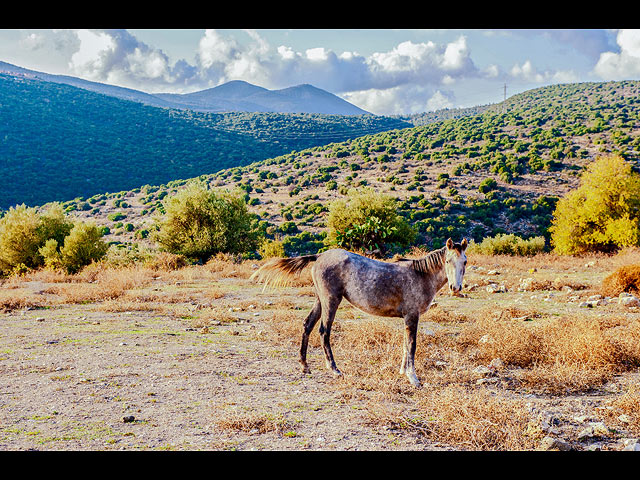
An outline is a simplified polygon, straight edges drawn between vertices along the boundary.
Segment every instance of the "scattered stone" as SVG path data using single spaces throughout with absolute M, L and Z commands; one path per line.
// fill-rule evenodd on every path
M 487 273 L 487 275 L 499 275 L 500 273 L 499 271 L 495 270 L 489 270 Z
M 568 451 L 572 450 L 571 444 L 563 440 L 549 436 L 545 436 L 541 441 L 540 448 L 543 450 L 551 450 Z
M 532 289 L 534 279 L 530 277 L 526 278 L 524 278 L 520 280 L 520 282 L 519 289 L 523 291 L 533 290 Z
M 127 416 L 123 417 L 123 422 L 126 423 L 131 423 L 135 421 L 135 418 L 132 414 L 131 416 Z
M 36 318 L 37 323 L 38 322 L 42 322 L 45 321 L 45 318 L 41 317 L 40 317 Z
M 486 291 L 490 293 L 503 293 L 507 291 L 504 285 L 499 285 L 494 283 L 490 283 L 486 288 Z
M 625 307 L 631 307 L 640 306 L 640 301 L 637 297 L 633 296 L 626 296 L 622 297 L 619 297 L 618 302 L 621 305 Z
M 595 266 L 595 261 L 591 261 L 586 263 L 585 262 L 585 267 L 587 267 L 587 268 Z
M 207 326 L 205 326 L 200 329 L 199 333 L 204 334 L 208 334 L 209 332 L 209 330 Z
M 618 420 L 622 423 L 624 423 L 628 424 L 632 422 L 632 420 L 630 416 L 626 414 L 621 414 L 623 415 L 618 416 Z
M 610 432 L 603 422 L 592 422 L 589 426 L 582 430 L 578 435 L 578 439 L 581 441 L 589 438 L 598 437 L 604 437 L 608 436 Z
M 621 450 L 626 451 L 640 451 L 640 440 L 635 438 L 628 438 L 623 440 L 624 448 Z
M 495 372 L 495 371 L 503 369 L 505 365 L 503 360 L 500 358 L 496 358 L 492 359 L 488 366 L 489 370 Z
M 487 367 L 483 365 L 480 365 L 472 370 L 472 372 L 476 375 L 484 376 L 488 376 L 492 374 L 493 372 Z

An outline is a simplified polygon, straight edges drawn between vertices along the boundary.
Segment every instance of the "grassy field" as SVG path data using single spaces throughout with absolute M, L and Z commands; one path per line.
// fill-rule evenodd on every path
M 617 297 L 593 297 L 602 293 L 602 279 L 621 266 L 640 263 L 640 250 L 627 250 L 614 256 L 562 257 L 546 254 L 532 257 L 470 256 L 463 298 L 439 294 L 435 305 L 421 319 L 415 365 L 424 387 L 415 390 L 398 372 L 401 356 L 402 320 L 370 316 L 343 302 L 338 312 L 333 334 L 334 356 L 345 377 L 335 380 L 326 369 L 317 331 L 312 334 L 309 351 L 310 375 L 301 374 L 296 360 L 302 322 L 313 303 L 313 288 L 306 273 L 293 286 L 266 291 L 248 279 L 260 262 L 237 263 L 223 258 L 177 270 L 136 266 L 118 269 L 91 266 L 75 276 L 43 271 L 3 280 L 0 290 L 1 325 L 0 370 L 7 389 L 0 398 L 0 449 L 271 449 L 533 450 L 550 448 L 620 450 L 640 437 L 638 370 L 640 363 L 640 307 L 619 305 Z

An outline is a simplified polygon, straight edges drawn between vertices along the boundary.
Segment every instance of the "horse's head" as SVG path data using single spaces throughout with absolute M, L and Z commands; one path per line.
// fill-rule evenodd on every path
M 463 239 L 461 243 L 457 244 L 453 242 L 451 238 L 449 238 L 446 243 L 445 270 L 447 276 L 450 294 L 459 295 L 462 289 L 462 282 L 466 267 L 467 259 L 465 252 L 467 245 L 467 240 Z

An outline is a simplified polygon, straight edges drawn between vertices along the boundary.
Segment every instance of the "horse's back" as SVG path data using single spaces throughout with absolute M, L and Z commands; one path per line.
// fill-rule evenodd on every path
M 318 289 L 325 294 L 344 297 L 351 303 L 367 312 L 385 316 L 398 316 L 401 312 L 406 299 L 406 287 L 410 281 L 411 274 L 406 265 L 375 260 L 350 252 L 340 249 L 332 249 L 323 253 L 313 267 L 312 275 Z

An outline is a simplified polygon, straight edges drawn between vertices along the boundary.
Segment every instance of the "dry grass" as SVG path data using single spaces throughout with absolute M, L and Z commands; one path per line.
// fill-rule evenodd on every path
M 602 294 L 609 296 L 617 296 L 623 292 L 636 293 L 636 294 L 640 293 L 640 264 L 634 265 L 627 265 L 620 267 L 606 277 L 605 278 L 602 283 Z
M 533 450 L 542 435 L 540 430 L 532 428 L 533 422 L 524 401 L 496 396 L 484 388 L 471 388 L 455 384 L 448 385 L 422 389 L 415 395 L 417 408 L 410 413 L 398 414 L 396 409 L 385 408 L 381 403 L 369 410 L 370 417 L 369 421 L 374 424 L 382 424 L 395 428 L 414 432 L 433 441 L 471 450 Z
M 272 432 L 281 435 L 291 429 L 292 425 L 285 419 L 283 415 L 275 415 L 263 412 L 241 412 L 235 411 L 223 413 L 214 423 L 218 429 L 234 432 L 257 433 L 262 434 Z

